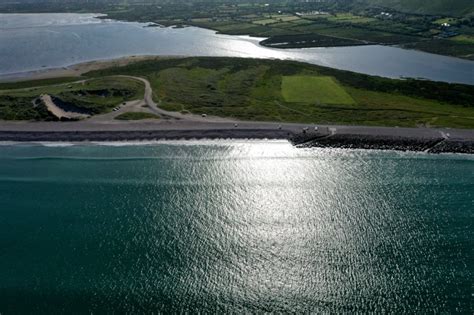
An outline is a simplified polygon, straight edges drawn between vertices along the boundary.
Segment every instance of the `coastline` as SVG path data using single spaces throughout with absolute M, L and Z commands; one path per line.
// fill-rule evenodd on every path
M 324 126 L 318 125 L 315 131 L 315 125 L 303 124 L 284 124 L 265 122 L 240 122 L 237 126 L 230 122 L 166 121 L 149 121 L 103 123 L 83 122 L 1 122 L 0 127 L 0 142 L 46 142 L 131 141 L 179 140 L 222 139 L 272 139 L 287 140 L 299 148 L 320 147 L 344 148 L 351 149 L 367 149 L 409 151 L 433 153 L 461 153 L 474 154 L 474 130 L 452 129 L 377 127 L 355 126 Z
M 7 74 L 0 74 L 0 83 L 4 83 L 28 81 L 63 78 L 70 77 L 80 77 L 85 73 L 92 71 L 115 67 L 125 66 L 131 63 L 149 60 L 158 60 L 169 59 L 184 58 L 184 56 L 138 55 L 134 55 L 130 56 L 127 56 L 116 58 L 95 60 L 78 63 L 62 67 L 54 68 L 49 68 L 23 72 Z
M 47 79 L 59 77 L 75 77 L 89 71 L 103 69 L 97 64 L 108 64 L 113 67 L 127 64 L 125 63 L 113 63 L 122 60 L 135 60 L 184 57 L 201 56 L 240 57 L 288 60 L 297 61 L 338 70 L 373 76 L 396 79 L 411 78 L 422 78 L 427 80 L 470 85 L 474 84 L 470 75 L 464 69 L 470 69 L 472 61 L 464 59 L 421 52 L 411 49 L 403 49 L 399 46 L 375 45 L 362 45 L 330 46 L 311 48 L 285 49 L 271 48 L 260 44 L 253 39 L 252 43 L 263 49 L 271 49 L 271 51 L 261 51 L 251 55 L 247 50 L 239 53 L 228 53 L 211 54 L 180 51 L 176 53 L 167 52 L 161 55 L 159 51 L 155 52 L 148 51 L 131 53 L 116 52 L 116 56 L 103 56 L 86 58 L 78 64 L 66 62 L 53 66 L 39 66 L 23 70 L 10 70 L 15 72 L 0 73 L 0 82 L 8 82 Z M 348 54 L 352 55 L 351 50 L 358 56 L 357 66 L 351 66 L 342 59 L 329 56 L 327 50 L 338 49 L 334 51 L 335 55 L 339 55 L 338 51 L 342 54 Z M 392 71 L 385 65 L 385 58 L 387 54 L 392 57 L 400 58 L 405 61 L 400 65 L 391 65 L 403 70 Z M 438 65 L 438 71 L 425 71 L 422 69 L 428 69 L 424 60 L 432 60 L 434 64 Z M 377 58 L 369 60 L 361 57 L 367 55 L 366 49 L 375 50 Z M 231 37 L 227 40 L 234 40 L 240 37 L 252 38 L 246 35 L 230 35 L 220 34 Z M 316 59 L 310 49 L 316 49 L 315 54 L 322 54 Z M 197 27 L 202 30 L 215 32 L 215 30 Z M 451 69 L 460 69 L 456 73 Z M 417 53 L 424 53 L 423 57 Z M 426 65 L 421 67 L 420 62 Z M 383 61 L 379 58 L 383 55 Z M 439 73 L 443 73 L 442 77 Z
M 71 122 L 62 122 L 0 121 L 0 141 L 13 142 L 36 142 L 40 141 L 55 142 L 120 141 L 135 141 L 195 139 L 275 139 L 286 140 L 298 147 L 326 147 L 356 149 L 367 149 L 412 151 L 436 153 L 465 153 L 474 154 L 474 130 L 441 128 L 411 128 L 323 125 L 269 122 L 236 121 L 217 117 L 205 117 L 163 111 L 151 98 L 152 92 L 148 82 L 144 80 L 146 93 L 143 102 L 149 105 L 150 110 L 166 118 L 161 120 L 121 121 L 114 120 L 106 115 L 102 119 Z M 180 58 L 184 56 L 132 56 L 108 60 L 100 60 L 82 63 L 63 68 L 24 73 L 22 78 L 13 81 L 34 80 L 67 77 L 76 77 L 80 79 L 81 75 L 87 72 L 115 66 L 123 66 L 137 61 L 176 58 Z

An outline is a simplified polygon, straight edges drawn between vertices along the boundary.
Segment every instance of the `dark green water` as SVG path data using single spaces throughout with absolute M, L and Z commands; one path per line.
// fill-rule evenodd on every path
M 158 311 L 247 312 L 278 311 L 282 312 L 473 313 L 474 247 L 474 157 L 466 156 L 342 150 L 296 149 L 285 142 L 162 142 L 151 146 L 92 146 L 52 147 L 25 145 L 21 146 L 0 146 L 0 313 L 64 313 L 143 312 Z

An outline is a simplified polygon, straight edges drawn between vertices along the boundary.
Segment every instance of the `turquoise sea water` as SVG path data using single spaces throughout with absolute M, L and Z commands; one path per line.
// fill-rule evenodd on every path
M 72 146 L 0 145 L 0 313 L 106 312 L 183 311 L 223 312 L 258 311 L 309 312 L 473 313 L 473 276 L 474 157 L 464 155 L 441 155 L 353 150 L 297 149 L 283 141 L 188 141 L 158 143 L 151 145 L 80 145 Z

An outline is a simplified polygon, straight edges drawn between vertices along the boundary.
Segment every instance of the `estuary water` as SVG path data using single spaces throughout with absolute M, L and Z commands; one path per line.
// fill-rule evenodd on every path
M 283 141 L 178 141 L 139 145 L 110 144 L 84 145 L 2 145 L 0 151 L 0 313 L 82 313 L 167 311 L 238 312 L 258 312 L 265 311 L 335 313 L 472 313 L 474 194 L 474 160 L 472 156 L 327 149 L 298 149 Z
M 214 31 L 192 27 L 179 29 L 167 28 L 146 28 L 146 24 L 97 19 L 94 14 L 0 14 L 0 77 L 22 72 L 61 67 L 92 60 L 105 59 L 134 55 L 220 56 L 289 59 L 379 76 L 390 77 L 418 77 L 441 81 L 474 84 L 474 62 L 455 58 L 385 46 L 371 46 L 327 48 L 293 49 L 286 50 L 266 48 L 257 44 L 262 39 L 243 36 L 218 35 Z

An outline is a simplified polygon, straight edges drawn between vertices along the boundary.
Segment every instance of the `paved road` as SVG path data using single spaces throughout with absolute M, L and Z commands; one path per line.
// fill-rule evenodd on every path
M 222 131 L 224 137 L 232 137 L 233 130 L 237 131 L 241 134 L 247 130 L 251 138 L 254 131 L 273 131 L 280 136 L 283 132 L 292 133 L 301 133 L 304 128 L 308 128 L 308 132 L 315 133 L 321 136 L 330 135 L 352 135 L 371 136 L 375 135 L 383 137 L 385 136 L 411 138 L 441 138 L 474 140 L 474 130 L 456 129 L 412 128 L 374 127 L 358 126 L 318 125 L 318 131 L 314 132 L 314 125 L 306 124 L 301 124 L 262 122 L 239 122 L 237 128 L 234 123 L 226 122 L 201 122 L 189 120 L 166 120 L 162 119 L 154 121 L 126 121 L 110 120 L 100 121 L 88 120 L 76 122 L 22 122 L 2 121 L 0 124 L 0 131 L 14 131 L 18 132 L 25 131 L 35 132 L 88 131 L 143 131 L 143 132 L 160 130 L 165 131 L 186 131 L 197 133 L 212 130 L 217 130 Z

